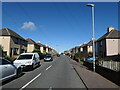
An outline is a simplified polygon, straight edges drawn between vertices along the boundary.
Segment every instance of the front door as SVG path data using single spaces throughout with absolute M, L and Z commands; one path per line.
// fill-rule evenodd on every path
M 12 49 L 11 47 L 10 52 L 10 56 L 11 58 L 13 54 Z

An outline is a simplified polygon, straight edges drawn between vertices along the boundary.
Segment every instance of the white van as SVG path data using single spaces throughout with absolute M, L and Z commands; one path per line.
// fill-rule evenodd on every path
M 40 58 L 38 54 L 39 53 L 24 53 L 20 54 L 14 62 L 14 64 L 21 64 L 21 66 L 26 67 L 24 68 L 29 67 L 31 69 L 33 69 L 38 66 L 40 66 L 40 59 L 38 58 Z

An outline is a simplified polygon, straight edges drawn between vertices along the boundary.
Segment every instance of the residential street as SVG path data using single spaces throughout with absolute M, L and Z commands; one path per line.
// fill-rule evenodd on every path
M 54 57 L 54 60 L 51 62 L 47 62 L 41 61 L 41 66 L 32 71 L 22 72 L 25 74 L 20 77 L 16 79 L 10 81 L 4 84 L 2 88 L 3 88 L 3 90 L 6 88 L 14 88 L 21 89 L 21 90 L 25 88 L 45 88 L 49 89 L 54 88 L 85 88 L 84 84 L 83 83 L 77 74 L 73 67 L 70 63 L 69 58 L 66 56 L 61 56 L 59 57 Z

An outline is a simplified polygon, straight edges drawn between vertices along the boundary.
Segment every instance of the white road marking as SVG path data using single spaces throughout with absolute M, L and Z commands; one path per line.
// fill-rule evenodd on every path
M 50 69 L 52 66 L 51 64 L 47 69 L 46 67 L 46 70 Z
M 51 88 L 50 86 L 48 90 L 52 90 L 52 86 Z
M 25 85 L 20 89 L 18 90 L 21 90 L 25 88 L 31 83 L 35 80 L 40 76 L 41 76 L 41 73 L 38 75 Z

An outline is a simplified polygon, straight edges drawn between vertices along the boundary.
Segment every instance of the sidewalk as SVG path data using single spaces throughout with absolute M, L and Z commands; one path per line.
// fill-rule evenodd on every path
M 88 68 L 84 66 L 80 63 L 75 62 L 77 61 L 71 60 L 70 61 L 74 68 L 77 73 L 82 80 L 85 85 L 88 89 L 88 90 L 91 89 L 96 89 L 94 88 L 98 89 L 102 89 L 100 88 L 107 90 L 105 89 L 111 90 L 109 89 L 116 90 L 120 90 L 120 87 L 110 81 L 98 74 L 87 69 Z

